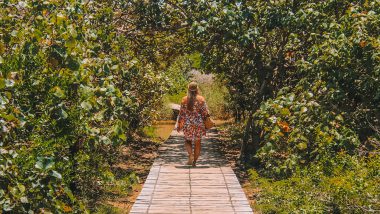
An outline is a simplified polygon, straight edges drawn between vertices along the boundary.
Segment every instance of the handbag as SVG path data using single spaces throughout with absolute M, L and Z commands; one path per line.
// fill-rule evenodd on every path
M 204 124 L 206 129 L 210 129 L 215 126 L 215 122 L 212 120 L 210 116 L 207 116 L 205 120 L 204 119 Z

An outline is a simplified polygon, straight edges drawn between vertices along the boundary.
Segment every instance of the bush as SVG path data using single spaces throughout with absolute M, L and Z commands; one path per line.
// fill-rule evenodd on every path
M 144 127 L 154 115 L 165 87 L 163 84 L 164 78 L 157 74 L 159 70 L 150 63 L 140 61 L 134 52 L 130 39 L 119 31 L 117 11 L 124 10 L 124 4 L 117 2 L 92 1 L 85 3 L 78 1 L 6 1 L 1 3 L 0 28 L 0 123 L 0 212 L 20 213 L 47 212 L 59 213 L 63 212 L 82 213 L 101 196 L 105 182 L 113 177 L 110 167 L 115 161 L 118 146 L 131 140 L 139 127 Z
M 380 176 L 378 168 L 380 159 L 380 155 L 375 155 L 369 158 L 351 156 L 344 153 L 339 153 L 334 157 L 326 158 L 302 170 L 298 171 L 288 178 L 280 180 L 275 180 L 261 177 L 257 171 L 253 169 L 249 170 L 251 183 L 255 187 L 259 187 L 261 190 L 257 197 L 257 204 L 255 208 L 264 213 L 374 213 L 380 211 L 380 204 L 378 183 L 380 180 Z
M 261 137 L 260 148 L 255 156 L 259 159 L 268 175 L 280 176 L 287 176 L 296 171 L 300 167 L 308 165 L 323 158 L 333 157 L 336 153 L 344 151 L 350 154 L 356 153 L 360 143 L 355 132 L 344 124 L 344 112 L 333 111 L 329 111 L 323 107 L 324 98 L 329 96 L 329 92 L 322 82 L 315 82 L 313 86 L 306 84 L 301 84 L 291 91 L 288 87 L 280 91 L 275 99 L 270 99 L 261 105 L 260 109 L 254 114 L 256 128 L 263 131 L 260 132 Z

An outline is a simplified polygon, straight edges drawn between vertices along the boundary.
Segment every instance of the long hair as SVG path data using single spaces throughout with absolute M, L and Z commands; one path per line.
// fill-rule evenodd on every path
M 199 89 L 198 88 L 197 83 L 193 82 L 191 82 L 188 87 L 187 98 L 187 109 L 189 110 L 193 110 L 194 105 L 196 98 L 199 93 Z

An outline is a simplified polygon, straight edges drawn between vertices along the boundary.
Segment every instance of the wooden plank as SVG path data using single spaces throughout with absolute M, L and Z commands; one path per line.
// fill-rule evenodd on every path
M 171 136 L 159 149 L 160 155 L 155 161 L 153 165 L 141 192 L 132 208 L 131 213 L 135 214 L 140 213 L 163 213 L 167 214 L 172 213 L 235 213 L 240 214 L 253 213 L 248 201 L 242 189 L 236 176 L 231 168 L 226 162 L 223 157 L 218 154 L 210 139 L 218 136 L 214 133 L 210 135 L 202 140 L 202 148 L 201 155 L 196 168 L 186 165 L 187 155 L 183 145 L 183 136 L 173 131 Z

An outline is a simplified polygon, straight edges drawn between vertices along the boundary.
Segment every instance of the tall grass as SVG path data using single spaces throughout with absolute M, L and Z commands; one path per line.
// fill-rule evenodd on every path
M 226 98 L 228 96 L 228 92 L 225 86 L 223 86 L 219 81 L 215 81 L 211 83 L 199 83 L 200 94 L 205 97 L 211 116 L 215 119 L 228 119 L 230 116 L 227 105 Z M 186 85 L 181 92 L 177 94 L 172 95 L 168 94 L 163 97 L 162 103 L 162 107 L 159 112 L 159 119 L 164 120 L 168 119 L 172 119 L 173 110 L 169 108 L 170 103 L 180 104 L 181 100 L 187 94 L 187 90 Z
M 183 97 L 187 95 L 187 86 L 189 82 L 194 81 L 198 83 L 200 89 L 201 95 L 205 97 L 211 114 L 214 119 L 226 119 L 230 117 L 226 101 L 229 94 L 227 88 L 222 84 L 220 80 L 211 75 L 207 75 L 203 74 L 199 71 L 194 69 L 199 62 L 197 62 L 198 58 L 196 54 L 185 56 L 180 56 L 168 69 L 165 74 L 169 82 L 167 92 L 162 99 L 161 109 L 159 109 L 158 118 L 160 120 L 168 120 L 173 118 L 173 111 L 169 108 L 169 103 L 180 104 Z
M 201 95 L 205 97 L 211 116 L 215 119 L 227 119 L 231 116 L 230 115 L 227 108 L 226 97 L 228 96 L 228 92 L 226 87 L 222 85 L 219 81 L 215 81 L 212 83 L 203 83 L 199 84 L 199 87 L 201 91 Z

